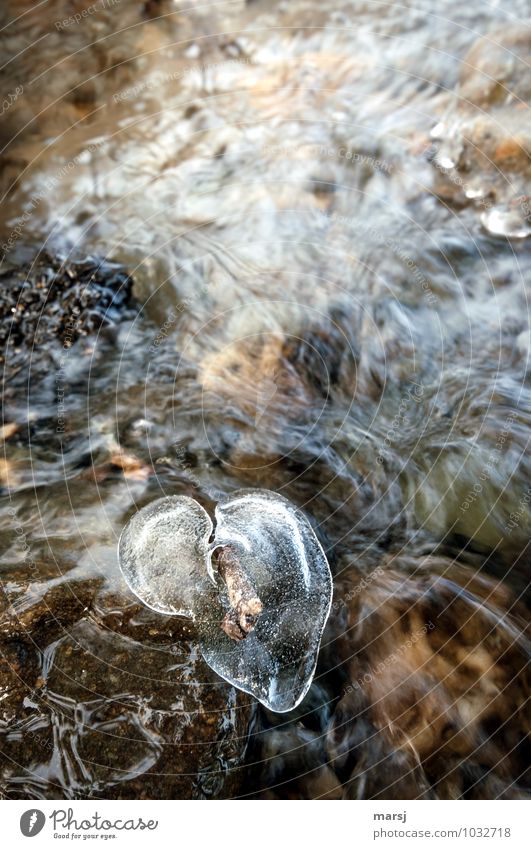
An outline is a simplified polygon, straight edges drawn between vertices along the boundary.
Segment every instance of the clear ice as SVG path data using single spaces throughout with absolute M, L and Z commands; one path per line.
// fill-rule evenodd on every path
M 158 612 L 169 615 L 178 615 L 194 618 L 198 594 L 211 590 L 208 572 L 210 558 L 209 541 L 213 528 L 211 520 L 205 510 L 192 498 L 183 496 L 168 496 L 152 502 L 133 515 L 121 534 L 118 547 L 120 565 L 126 581 L 133 592 L 145 605 Z
M 525 215 L 523 205 L 507 208 L 493 208 L 483 213 L 481 217 L 482 224 L 491 235 L 504 237 L 511 239 L 519 239 L 528 238 L 531 234 L 531 227 L 529 221 Z
M 286 712 L 296 707 L 307 693 L 314 675 L 321 638 L 331 605 L 332 580 L 326 556 L 306 516 L 281 495 L 264 490 L 241 490 L 218 504 L 215 510 L 215 529 L 206 511 L 192 498 L 181 496 L 163 498 L 150 504 L 134 515 L 122 533 L 119 545 L 119 560 L 125 578 L 132 591 L 148 606 L 162 614 L 190 616 L 197 624 L 202 655 L 214 671 L 224 679 L 254 697 L 273 712 Z M 220 625 L 232 609 L 227 584 L 218 570 L 218 554 L 227 550 L 262 604 L 262 609 L 250 631 L 240 639 L 232 639 Z

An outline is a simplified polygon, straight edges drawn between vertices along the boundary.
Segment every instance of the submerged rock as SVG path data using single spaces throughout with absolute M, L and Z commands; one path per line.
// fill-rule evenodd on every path
M 329 647 L 343 672 L 343 686 L 327 733 L 327 754 L 343 783 L 345 798 L 529 798 L 529 717 L 526 708 L 529 698 L 528 664 L 531 651 L 526 609 L 506 586 L 460 562 L 437 556 L 419 557 L 401 554 L 388 560 L 362 581 L 356 569 L 345 571 L 338 589 L 336 616 L 331 628 L 337 633 Z
M 218 679 L 199 656 L 185 629 L 173 620 L 154 621 L 120 592 L 100 592 L 101 578 L 76 581 L 51 577 L 52 566 L 46 583 L 46 564 L 40 564 L 42 583 L 24 584 L 24 570 L 14 573 L 0 612 L 0 744 L 4 755 L 0 791 L 7 798 L 197 798 L 236 796 L 243 780 L 242 765 L 253 708 L 249 699 Z
M 527 28 L 506 26 L 490 32 L 477 40 L 464 57 L 453 104 L 431 133 L 438 151 L 432 160 L 438 171 L 435 177 L 435 192 L 448 203 L 459 206 L 471 204 L 481 211 L 482 224 L 491 235 L 521 238 L 528 235 L 530 218 L 527 189 L 531 172 L 531 133 L 524 117 L 531 88 L 531 74 L 525 58 L 529 52 L 530 38 Z
M 7 378 L 16 373 L 22 364 L 28 362 L 28 352 L 38 348 L 52 351 L 70 348 L 80 337 L 97 332 L 102 328 L 114 325 L 125 317 L 135 315 L 132 309 L 132 279 L 123 266 L 105 259 L 90 256 L 80 260 L 73 260 L 43 252 L 33 261 L 3 270 L 0 274 L 0 334 L 1 362 L 7 369 Z M 33 367 L 38 368 L 40 359 L 33 356 Z

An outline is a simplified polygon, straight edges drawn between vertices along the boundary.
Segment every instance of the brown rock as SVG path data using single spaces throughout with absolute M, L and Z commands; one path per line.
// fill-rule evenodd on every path
M 234 796 L 240 788 L 249 723 L 254 709 L 250 699 L 219 679 L 202 660 L 189 622 L 175 617 L 162 617 L 147 610 L 122 589 L 101 591 L 101 577 L 69 582 L 62 577 L 25 585 L 20 581 L 4 599 L 0 617 L 0 702 L 1 793 L 9 798 L 194 798 Z

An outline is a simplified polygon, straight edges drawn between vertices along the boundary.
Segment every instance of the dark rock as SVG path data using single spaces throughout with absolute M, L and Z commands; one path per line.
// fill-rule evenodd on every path
M 250 699 L 218 679 L 201 658 L 187 622 L 174 617 L 158 617 L 118 590 L 101 592 L 101 578 L 75 581 L 51 577 L 47 582 L 12 582 L 13 591 L 5 592 L 0 617 L 0 694 L 0 735 L 2 755 L 2 795 L 11 798 L 194 798 L 236 796 L 243 780 L 243 760 L 253 708 Z
M 135 314 L 129 308 L 132 302 L 132 279 L 121 265 L 100 258 L 88 257 L 82 260 L 72 260 L 44 253 L 33 262 L 5 270 L 0 275 L 0 344 L 3 349 L 1 363 L 7 361 L 10 371 L 26 356 L 29 349 L 45 345 L 69 348 L 80 338 Z

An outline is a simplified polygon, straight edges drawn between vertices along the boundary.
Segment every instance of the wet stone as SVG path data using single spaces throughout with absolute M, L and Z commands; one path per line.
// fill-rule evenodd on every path
M 465 57 L 461 67 L 460 88 L 461 97 L 468 102 L 481 107 L 505 102 L 510 95 L 516 101 L 527 101 L 531 96 L 531 75 L 525 61 L 531 46 L 531 41 L 527 27 L 504 27 L 490 32 L 485 36 L 477 40 Z
M 117 589 L 101 589 L 101 580 L 59 582 L 50 589 L 46 584 L 23 587 L 21 580 L 13 584 L 14 590 L 4 594 L 1 613 L 0 660 L 0 744 L 2 755 L 1 793 L 9 798 L 199 798 L 237 795 L 244 776 L 241 767 L 246 750 L 248 729 L 254 709 L 250 699 L 219 679 L 201 658 L 193 635 L 178 618 L 158 618 Z
M 73 260 L 43 252 L 34 261 L 7 268 L 0 273 L 0 333 L 1 363 L 7 362 L 7 378 L 17 373 L 21 365 L 26 362 L 29 350 L 46 346 L 55 352 L 70 348 L 81 337 L 96 332 L 105 327 L 111 327 L 121 320 L 134 314 L 132 307 L 132 279 L 121 265 L 102 258 L 90 256 L 77 260 Z
M 529 226 L 528 182 L 531 175 L 531 131 L 525 118 L 531 87 L 531 73 L 525 59 L 529 52 L 530 41 L 528 32 L 521 28 L 506 27 L 492 32 L 476 41 L 462 60 L 460 79 L 456 88 L 454 105 L 432 132 L 437 150 L 432 160 L 437 170 L 435 176 L 435 191 L 444 201 L 458 207 L 471 204 L 477 207 L 484 220 L 493 207 L 502 205 L 501 214 L 505 217 L 521 216 L 521 223 L 499 226 L 482 222 L 488 232 L 495 236 L 503 235 L 512 238 L 522 238 L 522 230 Z

